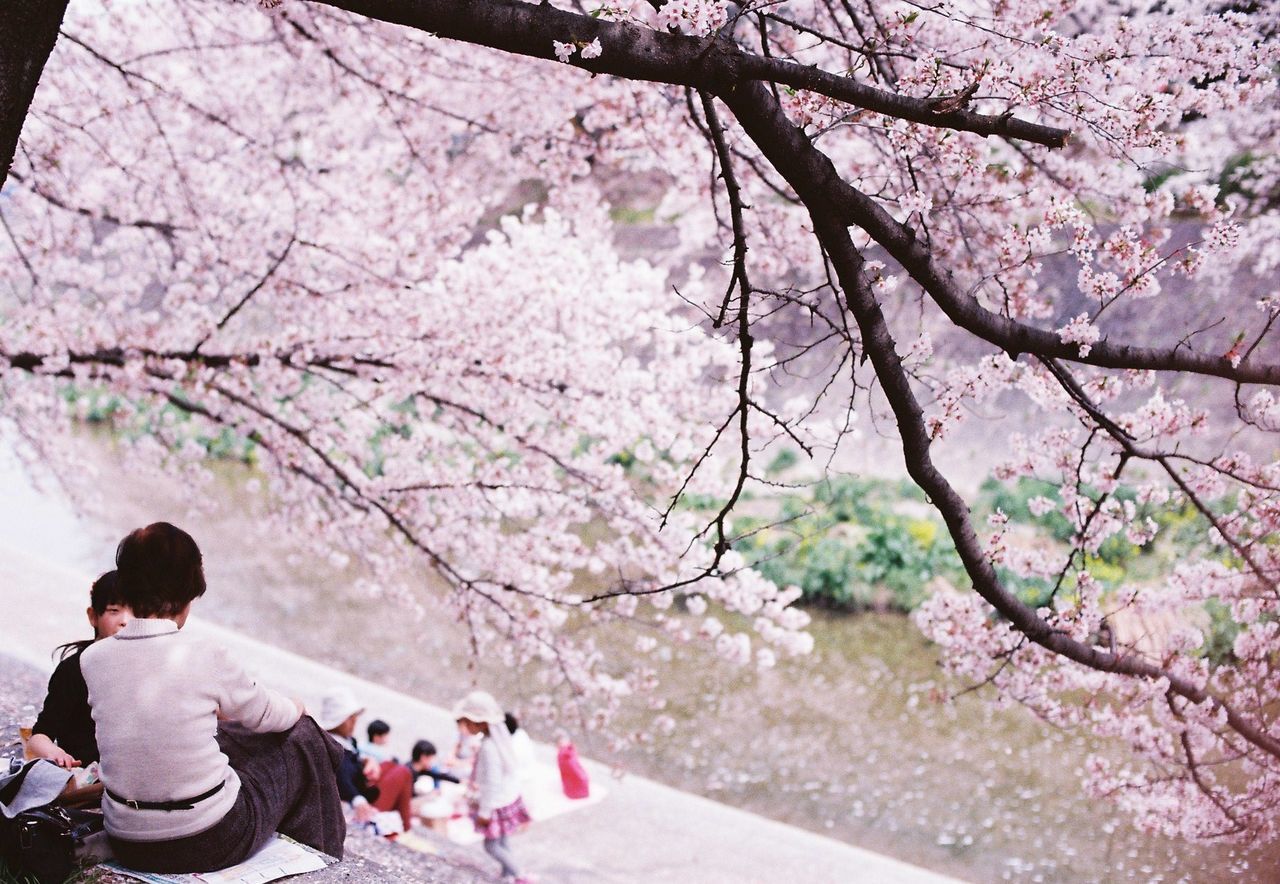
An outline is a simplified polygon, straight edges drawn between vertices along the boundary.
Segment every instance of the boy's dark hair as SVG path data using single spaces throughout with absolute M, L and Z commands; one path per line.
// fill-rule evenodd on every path
M 372 742 L 375 737 L 384 735 L 390 733 L 390 727 L 386 722 L 379 719 L 374 719 L 367 727 L 368 740 Z
M 90 596 L 91 606 L 97 616 L 102 616 L 105 612 L 107 607 L 113 605 L 127 605 L 116 569 L 104 573 L 92 584 Z
M 506 712 L 504 715 L 504 721 L 509 732 L 512 734 L 516 733 L 519 729 L 519 724 L 515 715 L 510 712 Z
M 411 755 L 411 761 L 416 762 L 421 758 L 427 756 L 433 756 L 437 754 L 437 750 L 433 743 L 425 739 L 421 739 L 414 744 Z
M 116 569 L 101 574 L 91 586 L 90 600 L 92 609 L 97 616 L 102 617 L 108 606 L 129 604 L 124 600 Z M 69 642 L 55 648 L 54 655 L 61 660 L 74 653 L 81 651 L 93 643 L 93 639 Z
M 199 548 L 189 534 L 167 522 L 157 522 L 132 532 L 123 539 L 117 548 L 116 563 L 124 602 L 131 607 L 136 618 L 171 617 L 179 613 L 196 598 L 204 594 L 206 587 Z

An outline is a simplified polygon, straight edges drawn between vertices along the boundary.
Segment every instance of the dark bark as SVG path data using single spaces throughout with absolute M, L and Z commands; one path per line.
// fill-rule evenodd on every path
M 255 367 L 268 360 L 274 360 L 289 366 L 322 368 L 350 374 L 362 368 L 380 368 L 391 367 L 390 363 L 370 358 L 317 356 L 302 358 L 296 350 L 267 354 L 262 353 L 212 354 L 201 353 L 194 349 L 189 351 L 160 351 L 136 349 L 106 348 L 93 351 L 66 353 L 64 362 L 51 372 L 49 365 L 53 360 L 47 355 L 29 352 L 6 353 L 0 350 L 0 360 L 13 370 L 70 377 L 76 376 L 69 366 L 76 365 L 122 368 L 131 362 L 146 360 L 160 362 L 183 363 L 201 367 L 222 368 L 233 366 Z
M 994 135 L 1056 147 L 1065 146 L 1069 131 L 1017 119 L 1009 115 L 985 115 L 962 109 L 940 111 L 937 102 L 900 95 L 812 67 L 747 53 L 729 39 L 707 39 L 662 32 L 517 0 L 317 0 L 324 4 L 448 38 L 535 58 L 555 59 L 553 41 L 586 43 L 598 38 L 603 50 L 599 57 L 585 60 L 576 52 L 568 63 L 584 70 L 632 79 L 688 86 L 721 94 L 749 81 L 765 80 L 823 94 L 864 109 L 931 126 Z
M 12 165 L 21 131 L 45 65 L 54 47 L 67 6 L 67 0 L 1 0 L 0 5 L 0 189 L 4 185 Z

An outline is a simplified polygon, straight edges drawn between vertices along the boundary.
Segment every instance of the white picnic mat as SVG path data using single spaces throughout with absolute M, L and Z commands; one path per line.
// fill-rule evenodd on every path
M 599 803 L 607 794 L 607 790 L 596 780 L 591 781 L 589 798 L 571 799 L 564 795 L 558 768 L 543 764 L 529 765 L 522 777 L 522 796 L 534 823 Z M 472 821 L 466 816 L 449 820 L 447 835 L 454 843 L 469 844 L 482 840 L 480 834 L 475 831 Z

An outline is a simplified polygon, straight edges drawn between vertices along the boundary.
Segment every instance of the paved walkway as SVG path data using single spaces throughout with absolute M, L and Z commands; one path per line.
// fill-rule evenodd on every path
M 696 882 L 700 884 L 774 882 L 788 879 L 807 882 L 870 882 L 878 884 L 931 884 L 953 880 L 923 869 L 637 777 L 612 778 L 607 767 L 587 761 L 590 776 L 609 790 L 605 801 L 542 821 L 513 842 L 521 859 L 546 884 L 585 882 Z M 9 654 L 49 670 L 51 649 L 88 631 L 84 613 L 90 577 L 0 543 L 0 646 Z M 392 722 L 402 740 L 425 735 L 441 746 L 451 746 L 456 730 L 446 710 L 200 620 L 199 604 L 187 628 L 212 637 L 235 650 L 241 663 L 263 681 L 314 704 L 329 687 L 343 685 L 352 689 L 373 714 Z M 554 750 L 542 745 L 538 752 L 550 762 Z M 408 744 L 394 747 L 407 756 Z

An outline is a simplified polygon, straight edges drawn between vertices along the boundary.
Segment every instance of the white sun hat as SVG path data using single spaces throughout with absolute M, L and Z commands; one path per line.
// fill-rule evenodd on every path
M 353 714 L 358 715 L 365 711 L 365 707 L 358 702 L 352 692 L 343 686 L 332 689 L 323 696 L 319 713 L 315 717 L 316 721 L 326 731 L 334 729 L 340 725 Z
M 452 710 L 455 720 L 466 719 L 477 724 L 482 723 L 488 725 L 488 735 L 485 739 L 486 743 L 492 742 L 507 776 L 514 776 L 518 768 L 518 762 L 510 733 L 505 723 L 505 712 L 492 695 L 484 691 L 477 690 L 471 692 L 455 704 Z
M 453 706 L 453 716 L 455 720 L 466 719 L 478 723 L 484 723 L 492 725 L 504 723 L 505 713 L 492 695 L 484 691 L 477 690 L 471 692 Z

